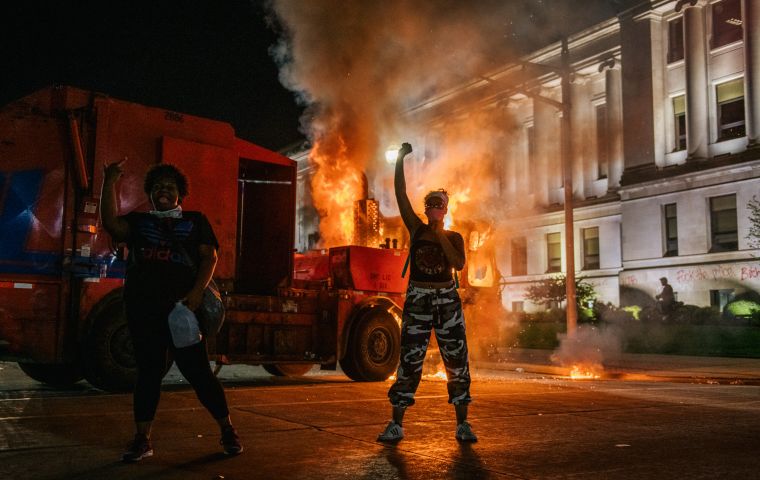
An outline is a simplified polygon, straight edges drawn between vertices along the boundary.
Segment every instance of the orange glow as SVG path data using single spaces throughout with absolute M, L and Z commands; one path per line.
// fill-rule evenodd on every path
M 471 200 L 470 193 L 470 187 L 463 187 L 461 191 L 454 191 L 454 193 L 450 193 L 448 208 L 448 212 L 444 219 L 444 228 L 449 229 L 455 226 L 454 218 L 457 211 L 462 205 L 467 203 Z M 455 183 L 448 188 L 457 188 Z
M 598 365 L 582 365 L 573 365 L 569 374 L 570 378 L 576 380 L 596 379 L 600 378 L 600 374 L 603 369 Z

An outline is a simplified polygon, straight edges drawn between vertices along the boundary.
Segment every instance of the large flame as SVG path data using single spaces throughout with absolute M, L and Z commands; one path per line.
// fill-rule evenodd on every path
M 310 160 L 315 167 L 311 185 L 314 206 L 320 214 L 320 233 L 321 239 L 320 246 L 327 247 L 350 244 L 353 237 L 354 223 L 353 206 L 355 202 L 361 198 L 363 189 L 361 172 L 356 168 L 355 161 L 349 158 L 344 141 L 339 141 L 339 148 L 329 150 L 324 142 L 317 142 L 311 151 Z

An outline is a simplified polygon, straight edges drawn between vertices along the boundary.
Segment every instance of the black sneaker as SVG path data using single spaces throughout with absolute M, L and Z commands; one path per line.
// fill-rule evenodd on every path
M 130 463 L 137 462 L 144 458 L 152 456 L 154 452 L 150 439 L 146 436 L 138 433 L 135 436 L 134 440 L 127 446 L 127 450 L 122 454 L 122 461 Z
M 240 441 L 240 439 L 234 427 L 230 426 L 223 429 L 222 432 L 220 443 L 223 447 L 224 455 L 238 455 L 243 451 L 243 447 Z

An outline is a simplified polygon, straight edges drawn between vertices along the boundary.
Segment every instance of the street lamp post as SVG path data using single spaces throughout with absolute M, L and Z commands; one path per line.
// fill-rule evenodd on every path
M 572 113 L 571 84 L 570 78 L 571 70 L 567 37 L 563 37 L 561 51 L 561 67 L 560 71 L 561 77 L 562 101 L 561 147 L 564 199 L 565 250 L 566 264 L 566 311 L 567 333 L 568 337 L 574 337 L 577 327 L 576 292 L 575 277 L 573 193 L 572 164 L 572 157 L 570 147 L 570 140 L 572 136 L 571 111 Z
M 568 41 L 566 36 L 561 39 L 561 63 L 559 68 L 537 63 L 522 61 L 523 68 L 531 67 L 554 73 L 560 76 L 561 80 L 562 98 L 560 102 L 550 98 L 542 96 L 529 88 L 524 84 L 512 88 L 508 91 L 507 96 L 517 93 L 521 93 L 537 101 L 551 105 L 562 112 L 561 132 L 561 156 L 564 197 L 565 252 L 566 266 L 566 311 L 567 333 L 568 337 L 575 337 L 577 326 L 574 242 L 573 186 L 571 140 L 572 134 L 571 115 L 572 111 L 571 78 L 572 73 L 570 59 Z M 490 78 L 483 76 L 484 80 L 493 83 L 498 83 Z

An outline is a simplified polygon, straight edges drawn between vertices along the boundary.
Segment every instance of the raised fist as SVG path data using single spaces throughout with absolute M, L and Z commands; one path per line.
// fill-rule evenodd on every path
M 402 145 L 400 149 L 399 150 L 399 155 L 403 157 L 404 156 L 405 156 L 413 151 L 412 147 L 410 143 L 402 143 Z

